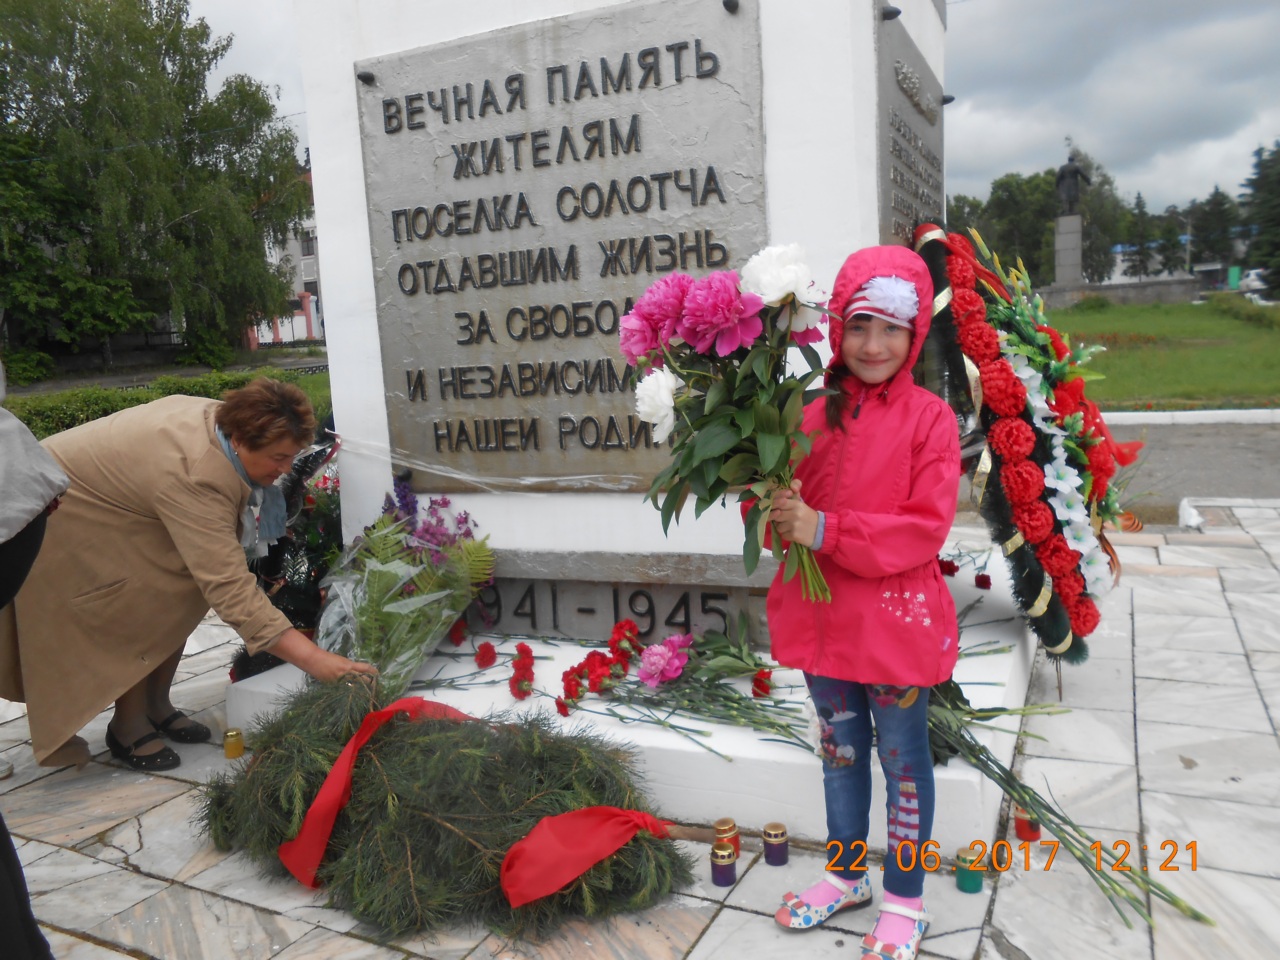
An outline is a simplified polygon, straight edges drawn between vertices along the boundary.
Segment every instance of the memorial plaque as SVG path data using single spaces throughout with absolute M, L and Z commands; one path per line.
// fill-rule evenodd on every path
M 944 195 L 942 87 L 900 22 L 892 21 L 881 24 L 877 45 L 879 100 L 879 148 L 880 242 L 886 244 L 911 243 L 913 227 L 920 222 L 942 223 L 945 218 Z
M 414 486 L 426 490 L 644 490 L 670 456 L 634 413 L 634 375 L 617 350 L 618 321 L 650 283 L 674 270 L 700 275 L 738 266 L 766 243 L 759 21 L 753 4 L 731 15 L 718 3 L 664 0 L 531 23 L 356 64 L 375 287 L 393 461 L 414 470 Z

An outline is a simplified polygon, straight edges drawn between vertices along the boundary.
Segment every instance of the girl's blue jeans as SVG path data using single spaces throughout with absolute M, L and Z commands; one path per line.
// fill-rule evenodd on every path
M 857 881 L 869 866 L 866 855 L 872 789 L 870 761 L 873 725 L 876 732 L 876 745 L 887 788 L 888 851 L 884 871 L 884 890 L 901 897 L 920 897 L 923 889 L 922 845 L 931 838 L 935 799 L 933 768 L 928 732 L 929 688 L 858 683 L 804 674 L 821 723 L 824 782 L 828 831 L 828 856 L 832 870 L 851 883 Z

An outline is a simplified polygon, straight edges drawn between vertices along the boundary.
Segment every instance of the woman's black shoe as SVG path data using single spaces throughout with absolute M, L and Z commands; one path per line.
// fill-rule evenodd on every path
M 126 747 L 117 739 L 108 725 L 105 736 L 106 743 L 112 755 L 134 769 L 146 771 L 163 771 L 178 767 L 181 762 L 180 756 L 167 746 L 152 754 L 138 755 L 134 752 L 139 747 L 160 738 L 159 734 L 154 732 L 144 735 Z
M 158 723 L 150 721 L 157 731 L 177 742 L 190 743 L 201 743 L 210 741 L 212 736 L 211 729 L 197 721 L 191 720 L 189 724 L 179 727 L 173 725 L 189 717 L 180 710 L 177 710 L 164 720 Z

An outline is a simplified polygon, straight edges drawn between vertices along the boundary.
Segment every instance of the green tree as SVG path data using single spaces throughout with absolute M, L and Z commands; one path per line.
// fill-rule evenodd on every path
M 1251 229 L 1247 266 L 1265 268 L 1269 294 L 1273 296 L 1280 294 L 1280 140 L 1276 140 L 1271 151 L 1260 146 L 1254 153 L 1255 160 L 1253 174 L 1245 183 L 1246 192 L 1243 198 L 1246 221 Z
M 968 235 L 971 228 L 979 231 L 986 240 L 985 204 L 976 198 L 961 194 L 947 197 L 946 206 L 946 224 L 948 231 Z
M 1176 205 L 1169 205 L 1161 217 L 1157 228 L 1156 259 L 1161 272 L 1171 275 L 1187 271 L 1187 248 L 1182 239 L 1182 230 L 1183 216 Z
M 1192 230 L 1192 256 L 1196 262 L 1219 262 L 1224 268 L 1235 261 L 1234 250 L 1234 238 L 1240 218 L 1237 203 L 1216 185 L 1206 201 L 1193 201 L 1189 211 Z
M 1143 279 L 1152 273 L 1153 244 L 1153 229 L 1152 220 L 1141 192 L 1137 192 L 1127 235 L 1129 249 L 1126 253 L 1124 275 Z
M 213 38 L 202 18 L 190 23 L 186 0 L 0 0 L 0 119 L 15 139 L 10 149 L 26 151 L 46 189 L 25 193 L 32 219 L 16 222 L 8 231 L 47 246 L 46 263 L 29 257 L 22 265 L 28 290 L 45 289 L 46 295 L 14 298 L 13 284 L 0 288 L 7 310 L 15 310 L 8 333 L 19 342 L 55 338 L 75 344 L 92 337 L 109 347 L 111 335 L 153 318 L 169 318 L 183 334 L 188 359 L 221 365 L 244 330 L 259 316 L 283 311 L 289 292 L 285 270 L 268 262 L 267 244 L 282 245 L 309 205 L 308 192 L 298 176 L 295 135 L 276 118 L 273 101 L 263 85 L 244 75 L 231 76 L 214 96 L 207 95 L 208 74 L 230 48 L 231 38 Z M 0 173 L 0 185 L 16 176 Z
M 1055 171 L 1049 170 L 1027 176 L 1011 172 L 993 181 L 982 219 L 985 223 L 984 238 L 992 251 L 998 254 L 1003 262 L 1012 267 L 1021 258 L 1034 285 L 1044 286 L 1053 281 L 1053 225 L 1058 205 L 1055 184 Z

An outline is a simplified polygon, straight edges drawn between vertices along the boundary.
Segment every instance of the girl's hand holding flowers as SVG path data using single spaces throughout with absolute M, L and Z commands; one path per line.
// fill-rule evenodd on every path
M 769 517 L 779 535 L 786 541 L 812 547 L 817 535 L 818 521 L 818 513 L 803 502 L 800 496 L 801 480 L 793 480 L 789 488 L 779 490 L 774 493 Z

